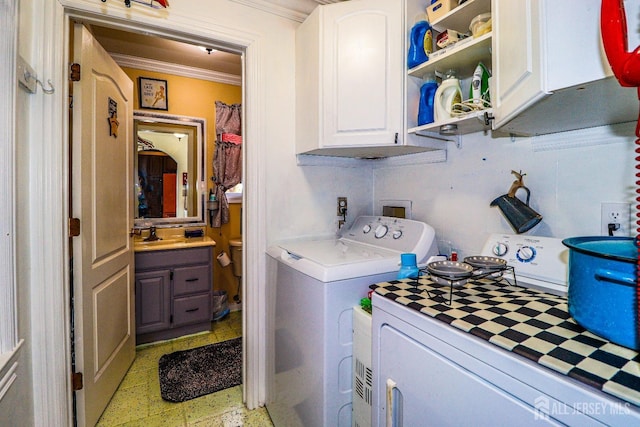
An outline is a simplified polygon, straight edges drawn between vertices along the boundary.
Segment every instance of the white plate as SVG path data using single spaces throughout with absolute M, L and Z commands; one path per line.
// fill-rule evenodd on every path
M 456 261 L 438 261 L 427 264 L 427 269 L 431 274 L 442 277 L 455 280 L 469 277 L 472 275 L 473 269 L 471 265 Z
M 506 268 L 506 261 L 502 258 L 487 256 L 469 256 L 464 259 L 464 262 L 476 268 L 480 268 L 486 271 L 498 270 Z

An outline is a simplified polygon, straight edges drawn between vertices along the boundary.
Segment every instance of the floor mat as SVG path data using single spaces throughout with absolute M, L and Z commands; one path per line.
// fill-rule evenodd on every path
M 164 355 L 159 359 L 159 371 L 161 395 L 163 399 L 172 402 L 181 402 L 241 384 L 242 380 L 242 337 L 205 346 L 183 351 L 179 351 Z

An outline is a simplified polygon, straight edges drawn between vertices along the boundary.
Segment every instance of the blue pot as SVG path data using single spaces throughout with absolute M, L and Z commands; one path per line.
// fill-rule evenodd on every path
M 640 343 L 638 337 L 638 304 L 636 291 L 637 275 L 638 249 L 633 238 L 598 236 L 593 237 L 576 237 L 563 240 L 563 244 L 570 248 L 569 257 L 568 302 L 569 313 L 577 323 L 594 334 L 620 345 L 640 351 Z

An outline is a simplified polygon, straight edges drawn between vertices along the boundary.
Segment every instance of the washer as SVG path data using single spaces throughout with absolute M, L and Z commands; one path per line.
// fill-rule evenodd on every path
M 313 238 L 286 242 L 268 248 L 271 275 L 268 288 L 275 291 L 275 304 L 271 325 L 273 359 L 268 361 L 274 377 L 269 378 L 269 397 L 266 406 L 275 426 L 333 427 L 340 426 L 351 426 L 352 410 L 352 363 L 353 309 L 368 292 L 371 284 L 394 279 L 399 269 L 400 254 L 407 252 L 415 253 L 419 264 L 423 264 L 437 254 L 434 228 L 422 222 L 405 219 L 376 216 L 361 216 L 356 219 L 352 227 L 339 238 Z

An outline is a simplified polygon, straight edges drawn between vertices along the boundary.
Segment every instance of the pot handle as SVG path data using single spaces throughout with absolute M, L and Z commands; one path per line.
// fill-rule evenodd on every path
M 635 286 L 636 282 L 636 278 L 634 275 L 626 274 L 625 273 L 613 270 L 597 269 L 594 274 L 594 277 L 598 280 L 612 282 L 630 286 Z

